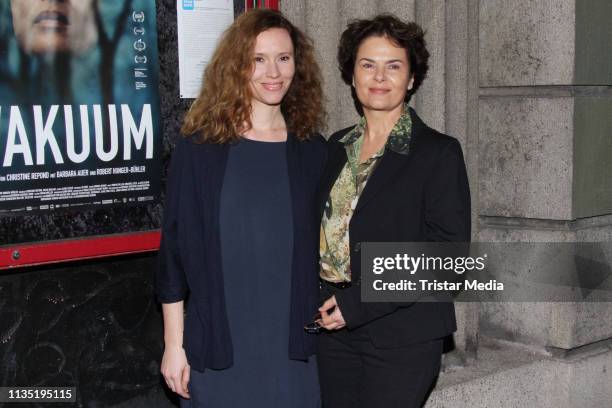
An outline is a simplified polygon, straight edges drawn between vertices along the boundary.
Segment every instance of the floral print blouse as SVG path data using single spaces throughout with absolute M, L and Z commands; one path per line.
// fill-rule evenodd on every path
M 363 163 L 359 163 L 359 159 L 366 122 L 365 117 L 361 118 L 357 125 L 338 141 L 344 144 L 347 155 L 347 162 L 340 173 L 325 204 L 325 208 L 321 223 L 320 242 L 320 278 L 326 281 L 337 283 L 351 281 L 350 261 L 349 225 L 353 212 L 369 178 L 374 171 L 386 149 L 402 154 L 408 154 L 411 137 L 412 124 L 408 106 L 405 104 L 403 113 L 394 126 L 384 147 Z

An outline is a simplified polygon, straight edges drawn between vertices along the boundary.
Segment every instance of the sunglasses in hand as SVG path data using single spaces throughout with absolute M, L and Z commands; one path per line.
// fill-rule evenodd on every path
M 317 313 L 313 318 L 311 322 L 304 325 L 304 330 L 306 333 L 313 334 L 319 334 L 323 329 L 323 328 L 320 324 L 321 318 L 321 314 Z
M 320 312 L 314 316 L 312 321 L 311 322 L 304 325 L 304 330 L 306 333 L 313 334 L 318 334 L 322 331 L 325 330 L 321 325 L 321 321 L 322 317 Z M 327 313 L 330 314 L 335 310 L 335 306 L 330 309 Z

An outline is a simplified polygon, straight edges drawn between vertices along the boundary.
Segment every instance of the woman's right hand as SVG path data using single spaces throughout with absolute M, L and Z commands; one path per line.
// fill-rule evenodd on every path
M 190 367 L 187 361 L 185 350 L 179 346 L 172 346 L 170 347 L 166 347 L 163 354 L 161 365 L 161 373 L 163 376 L 168 387 L 183 398 L 190 399 L 188 388 L 190 377 Z

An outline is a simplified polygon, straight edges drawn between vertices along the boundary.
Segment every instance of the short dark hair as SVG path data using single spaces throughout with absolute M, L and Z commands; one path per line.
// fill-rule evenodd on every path
M 342 77 L 346 84 L 352 85 L 354 69 L 358 50 L 363 41 L 372 36 L 385 37 L 406 50 L 410 66 L 410 70 L 414 78 L 413 88 L 407 92 L 406 101 L 416 92 L 425 78 L 428 70 L 429 53 L 426 47 L 423 29 L 417 24 L 413 22 L 404 22 L 392 14 L 380 14 L 371 19 L 358 19 L 350 22 L 341 37 L 338 49 L 338 62 Z

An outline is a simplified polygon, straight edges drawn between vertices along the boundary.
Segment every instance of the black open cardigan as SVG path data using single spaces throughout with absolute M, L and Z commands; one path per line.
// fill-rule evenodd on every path
M 160 303 L 172 303 L 188 299 L 183 341 L 189 363 L 196 370 L 228 368 L 234 362 L 230 330 L 225 305 L 219 227 L 219 204 L 229 146 L 225 144 L 195 143 L 193 138 L 181 138 L 173 153 L 168 177 L 161 242 L 155 278 L 155 292 Z M 311 320 L 318 306 L 318 267 L 319 229 L 315 196 L 320 180 L 326 156 L 325 140 L 318 135 L 309 141 L 300 141 L 290 132 L 286 143 L 294 229 L 291 289 L 289 348 L 288 353 L 291 359 L 305 360 L 315 352 L 315 337 L 304 332 L 303 325 Z

